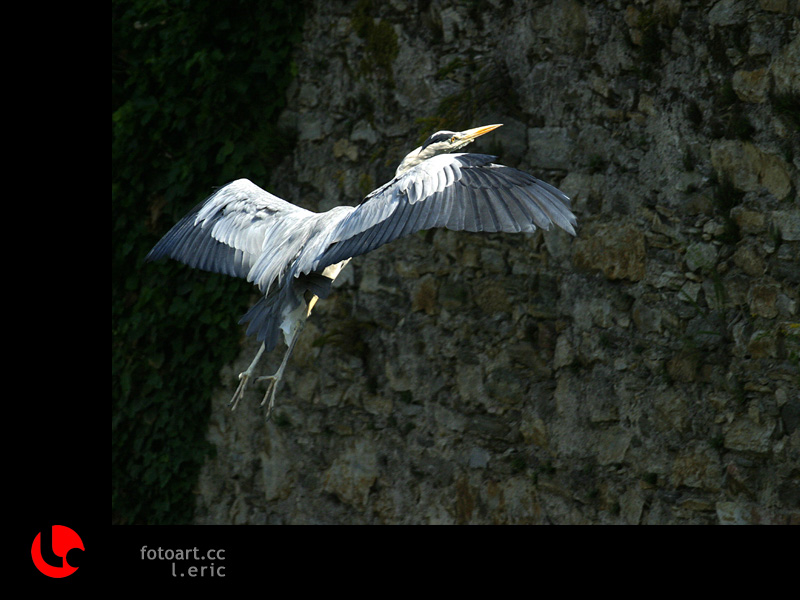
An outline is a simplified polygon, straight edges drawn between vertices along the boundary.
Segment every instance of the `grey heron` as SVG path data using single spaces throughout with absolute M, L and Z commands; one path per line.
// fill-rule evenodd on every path
M 198 269 L 244 278 L 258 287 L 262 296 L 239 321 L 248 324 L 247 333 L 262 343 L 250 366 L 239 375 L 239 384 L 229 404 L 235 410 L 263 353 L 274 349 L 282 332 L 287 348 L 276 374 L 255 378 L 270 382 L 261 405 L 268 403 L 266 419 L 272 414 L 277 388 L 298 338 L 317 300 L 329 296 L 332 282 L 351 259 L 411 233 L 432 228 L 493 232 L 532 232 L 538 228 L 549 230 L 554 223 L 574 236 L 577 221 L 570 209 L 570 199 L 557 188 L 517 169 L 494 163 L 495 156 L 454 152 L 502 125 L 496 124 L 456 132 L 439 130 L 402 160 L 392 180 L 368 194 L 358 206 L 338 206 L 324 213 L 315 213 L 286 202 L 243 178 L 221 187 L 176 224 L 147 255 L 146 260 L 155 260 L 166 256 Z

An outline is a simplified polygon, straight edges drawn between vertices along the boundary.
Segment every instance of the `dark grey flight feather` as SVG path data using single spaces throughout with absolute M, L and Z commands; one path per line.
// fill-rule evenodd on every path
M 431 158 L 372 193 L 341 222 L 331 236 L 329 245 L 310 267 L 315 270 L 366 253 L 396 239 L 421 230 L 440 227 L 456 230 L 496 232 L 531 232 L 538 228 L 548 230 L 555 224 L 574 235 L 577 222 L 570 210 L 570 199 L 556 188 L 521 171 L 491 162 L 497 157 L 477 154 L 447 154 Z

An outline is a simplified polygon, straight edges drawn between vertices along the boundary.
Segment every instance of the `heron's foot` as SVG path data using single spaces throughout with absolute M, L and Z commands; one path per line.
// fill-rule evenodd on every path
M 267 405 L 265 416 L 266 421 L 269 421 L 273 412 L 278 384 L 281 378 L 281 372 L 271 375 L 258 377 L 256 381 L 269 380 L 270 382 L 264 397 L 260 405 L 261 406 Z
M 239 374 L 239 378 L 240 382 L 234 394 L 229 403 L 232 411 L 235 410 L 239 402 L 243 396 L 247 386 L 249 379 L 251 375 L 249 371 L 246 371 Z

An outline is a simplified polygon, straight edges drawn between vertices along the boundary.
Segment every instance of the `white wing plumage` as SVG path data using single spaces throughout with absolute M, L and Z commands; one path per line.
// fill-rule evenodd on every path
M 304 225 L 319 215 L 282 200 L 246 179 L 239 179 L 224 186 L 198 205 L 169 231 L 147 255 L 148 261 L 167 256 L 193 267 L 243 278 L 258 284 L 265 293 L 273 282 L 285 271 L 292 249 L 291 239 L 297 238 Z

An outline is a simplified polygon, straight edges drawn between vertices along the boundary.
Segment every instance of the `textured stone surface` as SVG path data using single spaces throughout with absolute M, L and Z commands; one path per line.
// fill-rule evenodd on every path
M 579 226 L 576 239 L 558 231 L 520 235 L 486 235 L 441 231 L 416 234 L 350 262 L 329 299 L 318 304 L 289 364 L 272 421 L 264 425 L 257 384 L 232 414 L 225 405 L 257 347 L 246 340 L 239 359 L 223 371 L 208 433 L 218 452 L 206 465 L 197 490 L 197 523 L 800 523 L 800 374 L 800 264 L 798 116 L 800 25 L 788 2 L 659 0 L 631 3 L 527 2 L 482 1 L 386 2 L 310 2 L 302 42 L 296 51 L 297 78 L 279 125 L 297 131 L 297 146 L 264 187 L 314 211 L 359 202 L 366 192 L 391 178 L 403 155 L 434 129 L 458 129 L 498 122 L 506 126 L 470 147 L 560 186 L 573 197 Z M 369 41 L 358 34 L 365 15 L 383 35 Z M 278 367 L 281 346 L 260 365 L 265 373 Z
M 575 243 L 574 261 L 577 267 L 585 269 L 596 269 L 601 271 L 608 280 L 625 279 L 637 281 L 643 278 L 645 274 L 646 253 L 643 233 L 639 229 L 630 226 L 606 225 L 600 225 L 597 230 L 584 236 Z
M 736 188 L 746 192 L 758 192 L 762 187 L 781 200 L 786 199 L 792 191 L 791 167 L 777 155 L 761 150 L 752 143 L 729 140 L 725 140 L 714 144 L 711 151 L 712 164 L 719 173 L 731 179 Z

